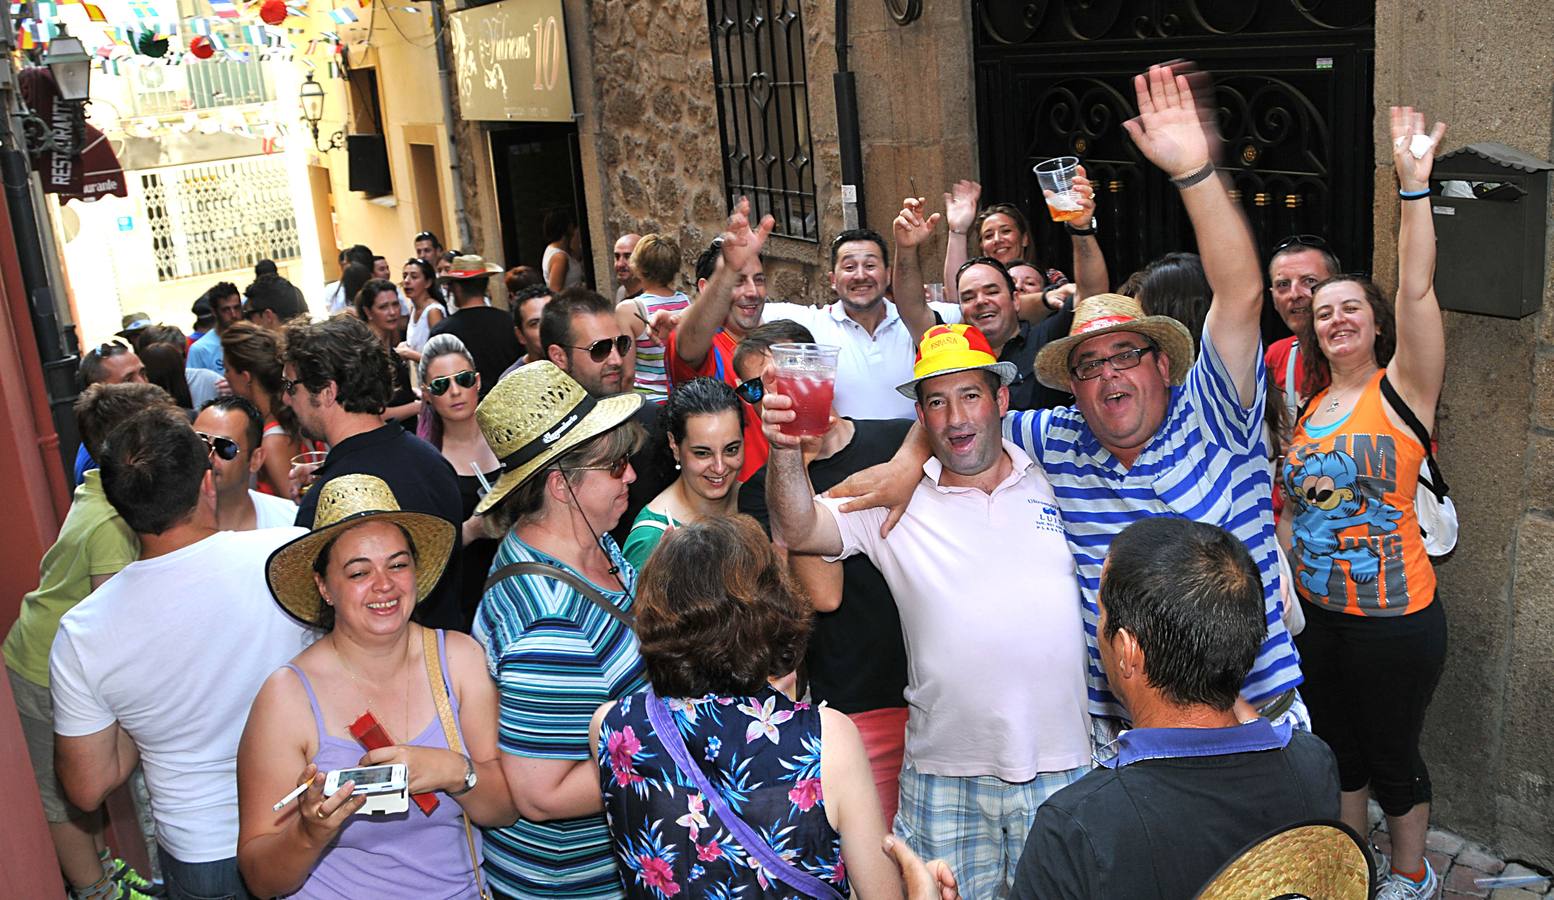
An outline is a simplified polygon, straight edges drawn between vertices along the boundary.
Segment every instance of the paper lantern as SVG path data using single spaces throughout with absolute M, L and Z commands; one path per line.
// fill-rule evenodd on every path
M 278 27 L 287 18 L 288 10 L 284 0 L 265 0 L 260 9 L 260 18 L 267 24 Z
M 191 41 L 188 48 L 190 53 L 197 58 L 203 60 L 211 58 L 214 55 L 215 49 L 209 38 L 204 36 L 196 36 Z
M 139 33 L 134 40 L 134 45 L 137 52 L 145 56 L 153 58 L 161 58 L 167 55 L 169 43 L 166 37 L 158 37 L 155 32 L 147 30 Z

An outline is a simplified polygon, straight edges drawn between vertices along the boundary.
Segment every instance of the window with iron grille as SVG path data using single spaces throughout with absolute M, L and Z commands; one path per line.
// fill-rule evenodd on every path
M 143 206 L 150 233 L 159 282 L 252 268 L 260 259 L 287 260 L 301 256 L 297 228 L 284 158 L 267 156 L 152 170 L 140 173 Z
M 709 0 L 709 18 L 726 193 L 731 208 L 740 195 L 750 199 L 753 216 L 772 214 L 779 234 L 810 241 L 818 241 L 818 221 L 806 81 L 804 33 L 799 0 Z

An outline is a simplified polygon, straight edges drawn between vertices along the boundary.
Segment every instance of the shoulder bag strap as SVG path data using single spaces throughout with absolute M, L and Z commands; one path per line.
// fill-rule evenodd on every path
M 488 591 L 498 583 L 510 577 L 525 575 L 535 575 L 561 581 L 576 590 L 595 605 L 629 629 L 634 627 L 634 617 L 610 602 L 604 595 L 586 581 L 559 567 L 536 561 L 525 561 L 506 565 L 492 573 L 485 582 L 484 591 Z
M 1380 383 L 1382 393 L 1387 401 L 1410 428 L 1423 447 L 1433 484 L 1426 485 L 1438 499 L 1445 499 L 1449 490 L 1433 453 L 1430 435 L 1416 415 L 1400 396 L 1390 381 L 1389 376 L 1384 374 Z
M 650 688 L 645 694 L 648 716 L 655 733 L 670 755 L 679 771 L 693 782 L 711 807 L 747 853 L 761 864 L 767 873 L 809 897 L 819 900 L 842 900 L 840 893 L 829 884 L 799 869 L 781 856 L 755 832 L 753 828 L 731 810 L 722 796 L 699 766 L 693 761 L 667 706 Z
M 423 656 L 434 703 L 449 749 L 456 753 L 463 754 L 464 748 L 458 732 L 447 688 L 442 676 L 441 651 L 436 630 L 423 627 Z M 461 815 L 476 888 L 482 900 L 490 900 L 481 878 L 478 855 L 476 850 L 470 821 L 467 812 Z

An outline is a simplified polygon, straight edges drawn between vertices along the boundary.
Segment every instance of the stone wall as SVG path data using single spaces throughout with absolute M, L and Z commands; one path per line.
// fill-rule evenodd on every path
M 1550 280 L 1541 312 L 1520 321 L 1446 313 L 1447 374 L 1438 417 L 1441 462 L 1453 489 L 1462 522 L 1459 548 L 1437 571 L 1450 629 L 1448 662 L 1425 728 L 1425 754 L 1435 786 L 1434 821 L 1516 856 L 1554 866 L 1554 625 L 1554 305 L 1554 280 Z M 1449 125 L 1444 149 L 1492 139 L 1547 160 L 1554 152 L 1554 6 L 1510 0 L 1455 6 L 1417 0 L 1379 0 L 1376 30 L 1376 253 L 1373 269 L 1384 283 L 1395 284 L 1397 211 L 1386 112 L 1393 103 L 1409 103 Z M 1493 260 L 1440 259 L 1437 266 L 1493 266 Z

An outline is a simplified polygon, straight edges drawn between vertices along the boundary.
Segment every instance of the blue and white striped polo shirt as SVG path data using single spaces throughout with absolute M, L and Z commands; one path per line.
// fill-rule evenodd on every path
M 1183 385 L 1172 387 L 1165 422 L 1131 467 L 1125 467 L 1102 447 L 1076 407 L 1012 413 L 1004 418 L 1004 436 L 1039 460 L 1052 484 L 1078 571 L 1089 660 L 1089 695 L 1092 714 L 1126 718 L 1125 709 L 1109 690 L 1097 649 L 1097 596 L 1103 563 L 1112 538 L 1134 521 L 1148 516 L 1173 515 L 1223 527 L 1242 540 L 1262 573 L 1268 633 L 1241 693 L 1257 705 L 1302 682 L 1297 654 L 1280 615 L 1276 540 L 1271 502 L 1271 478 L 1263 436 L 1265 373 L 1261 351 L 1257 355 L 1255 400 L 1250 408 L 1241 407 L 1234 381 L 1215 351 L 1205 329 L 1199 356 Z

